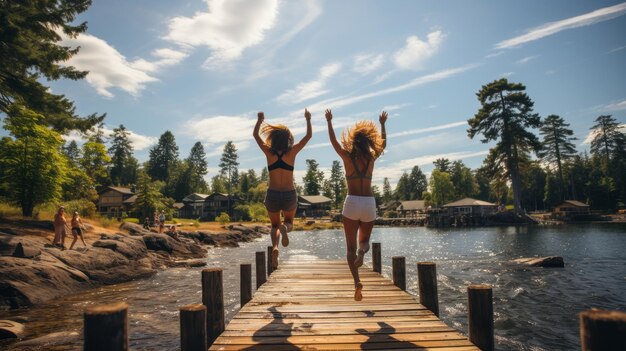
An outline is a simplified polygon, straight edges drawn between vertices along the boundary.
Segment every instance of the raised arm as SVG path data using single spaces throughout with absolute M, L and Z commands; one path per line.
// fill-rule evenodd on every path
M 312 136 L 311 114 L 306 108 L 305 111 L 304 115 L 306 120 L 307 126 L 307 130 L 305 136 L 295 145 L 294 145 L 293 149 L 296 153 L 297 154 L 300 150 L 301 151 L 311 138 Z
M 383 141 L 383 151 L 386 147 L 387 142 L 386 137 L 386 133 L 385 124 L 387 120 L 388 116 L 387 112 L 383 111 L 379 117 L 379 120 L 381 124 L 381 134 Z
M 332 112 L 330 109 L 326 109 L 325 114 L 325 115 L 327 122 L 328 127 L 329 137 L 331 144 L 339 156 L 343 158 L 347 156 L 347 152 L 343 149 L 337 140 L 336 137 L 333 126 L 332 125 Z
M 255 126 L 253 131 L 253 135 L 258 145 L 265 154 L 269 151 L 267 145 L 266 147 L 265 143 L 260 136 L 260 129 L 262 124 L 264 120 L 264 113 L 262 112 L 258 112 L 258 118 Z

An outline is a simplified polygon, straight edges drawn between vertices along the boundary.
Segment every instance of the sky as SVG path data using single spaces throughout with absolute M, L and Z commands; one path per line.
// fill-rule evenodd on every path
M 106 113 L 105 127 L 108 131 L 123 123 L 131 132 L 136 156 L 142 163 L 161 134 L 169 129 L 175 136 L 183 159 L 197 140 L 206 147 L 210 178 L 215 175 L 224 143 L 231 140 L 238 146 L 240 169 L 262 169 L 266 161 L 251 136 L 257 112 L 264 110 L 267 122 L 288 124 L 298 141 L 305 133 L 304 107 L 313 112 L 313 138 L 297 158 L 295 178 L 300 183 L 305 171 L 305 160 L 315 158 L 325 171 L 338 157 L 330 145 L 323 110 L 332 108 L 336 133 L 361 119 L 377 120 L 381 110 L 389 111 L 387 150 L 377 163 L 373 182 L 380 185 L 387 176 L 393 185 L 402 173 L 417 165 L 428 174 L 435 159 L 442 157 L 462 161 L 472 168 L 479 167 L 491 145 L 467 138 L 467 121 L 480 109 L 476 94 L 482 86 L 501 77 L 524 84 L 541 117 L 556 113 L 572 125 L 580 152 L 588 148 L 588 135 L 594 119 L 601 114 L 611 114 L 623 124 L 626 118 L 626 2 L 565 0 L 541 1 L 460 1 L 186 0 L 96 1 L 77 21 L 88 21 L 88 31 L 76 38 L 64 38 L 63 45 L 80 46 L 80 52 L 66 63 L 90 72 L 85 80 L 47 82 L 54 93 L 63 93 L 76 102 L 79 114 Z M 80 138 L 69 134 L 67 140 Z

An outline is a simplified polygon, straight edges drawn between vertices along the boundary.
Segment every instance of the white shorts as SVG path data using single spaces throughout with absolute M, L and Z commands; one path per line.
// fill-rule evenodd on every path
M 364 222 L 372 222 L 377 218 L 376 211 L 376 205 L 375 198 L 371 196 L 363 196 L 347 195 L 344 204 L 342 213 L 343 217 L 345 217 L 352 220 Z

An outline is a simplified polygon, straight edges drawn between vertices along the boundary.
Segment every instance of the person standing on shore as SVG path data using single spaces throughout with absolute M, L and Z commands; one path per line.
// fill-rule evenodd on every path
M 54 221 L 53 223 L 55 235 L 53 241 L 52 245 L 60 248 L 65 249 L 64 243 L 66 234 L 67 221 L 65 217 L 65 209 L 62 205 L 58 210 L 54 217 Z
M 369 241 L 376 216 L 376 204 L 371 187 L 372 176 L 375 161 L 383 152 L 386 146 L 386 134 L 385 125 L 388 115 L 384 110 L 379 117 L 381 128 L 381 135 L 374 123 L 370 121 L 360 121 L 348 130 L 342 133 L 341 144 L 337 141 L 332 124 L 332 111 L 327 108 L 325 115 L 327 122 L 330 141 L 333 147 L 342 160 L 344 165 L 348 187 L 348 194 L 345 200 L 342 213 L 347 251 L 347 260 L 355 285 L 354 299 L 361 302 L 363 285 L 360 280 L 358 269 L 363 263 L 365 253 L 369 251 L 370 246 Z M 358 251 L 357 248 L 357 233 L 358 235 Z
M 73 240 L 70 246 L 70 250 L 72 250 L 78 238 L 79 236 L 81 240 L 85 247 L 87 247 L 86 243 L 83 236 L 83 230 L 84 226 L 78 212 L 74 212 L 71 222 L 71 231 L 73 235 Z
M 297 207 L 297 201 L 298 197 L 294 185 L 293 173 L 296 156 L 304 147 L 312 136 L 311 115 L 309 111 L 305 109 L 304 115 L 307 123 L 306 135 L 295 146 L 291 131 L 285 125 L 273 125 L 267 124 L 261 128 L 264 121 L 264 113 L 259 111 L 257 121 L 253 133 L 254 138 L 266 157 L 268 165 L 269 177 L 269 184 L 264 203 L 268 212 L 272 227 L 271 232 L 271 239 L 273 248 L 271 258 L 272 267 L 278 268 L 278 247 L 279 231 L 282 238 L 281 243 L 285 248 L 289 243 L 288 233 L 293 229 L 293 220 Z M 284 221 L 281 225 L 281 211 L 284 217 Z M 265 137 L 263 141 L 259 132 Z

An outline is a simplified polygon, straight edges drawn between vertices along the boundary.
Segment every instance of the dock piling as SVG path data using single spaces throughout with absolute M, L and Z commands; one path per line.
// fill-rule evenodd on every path
M 405 261 L 405 257 L 401 256 L 392 256 L 392 269 L 393 281 L 396 286 L 405 291 L 406 291 L 406 278 Z
M 240 264 L 240 304 L 242 308 L 246 303 L 250 301 L 252 297 L 251 272 L 251 264 Z
M 377 242 L 373 242 L 375 243 L 372 243 L 372 258 L 373 264 L 372 262 L 374 272 L 380 273 L 382 272 L 381 249 L 381 243 Z
M 128 350 L 128 305 L 124 302 L 110 304 L 91 307 L 86 308 L 84 312 L 84 351 L 124 351 Z
M 618 311 L 594 310 L 580 312 L 580 328 L 582 351 L 609 350 L 626 350 L 626 313 Z
M 202 301 L 206 308 L 206 327 L 207 331 L 206 335 L 207 341 L 207 345 L 211 345 L 216 338 L 225 330 L 224 312 L 223 289 L 223 270 L 220 268 L 207 268 L 202 271 Z
M 439 313 L 438 292 L 437 285 L 436 264 L 433 262 L 418 262 L 417 265 L 418 281 L 419 299 L 420 303 L 426 307 L 438 317 L 439 317 Z
M 266 274 L 265 263 L 266 265 L 265 256 L 265 252 L 261 251 L 257 252 L 256 253 L 256 288 L 259 289 L 266 281 Z
M 492 287 L 489 285 L 470 285 L 468 288 L 468 308 L 469 330 L 469 340 L 477 346 L 481 351 L 494 351 L 493 305 Z
M 273 268 L 271 262 L 271 257 L 273 249 L 273 247 L 272 246 L 268 246 L 267 249 L 267 276 L 269 277 L 273 271 Z
M 193 304 L 180 307 L 180 331 L 181 351 L 204 351 L 208 349 L 206 333 L 207 331 L 206 324 L 206 307 L 201 304 Z

